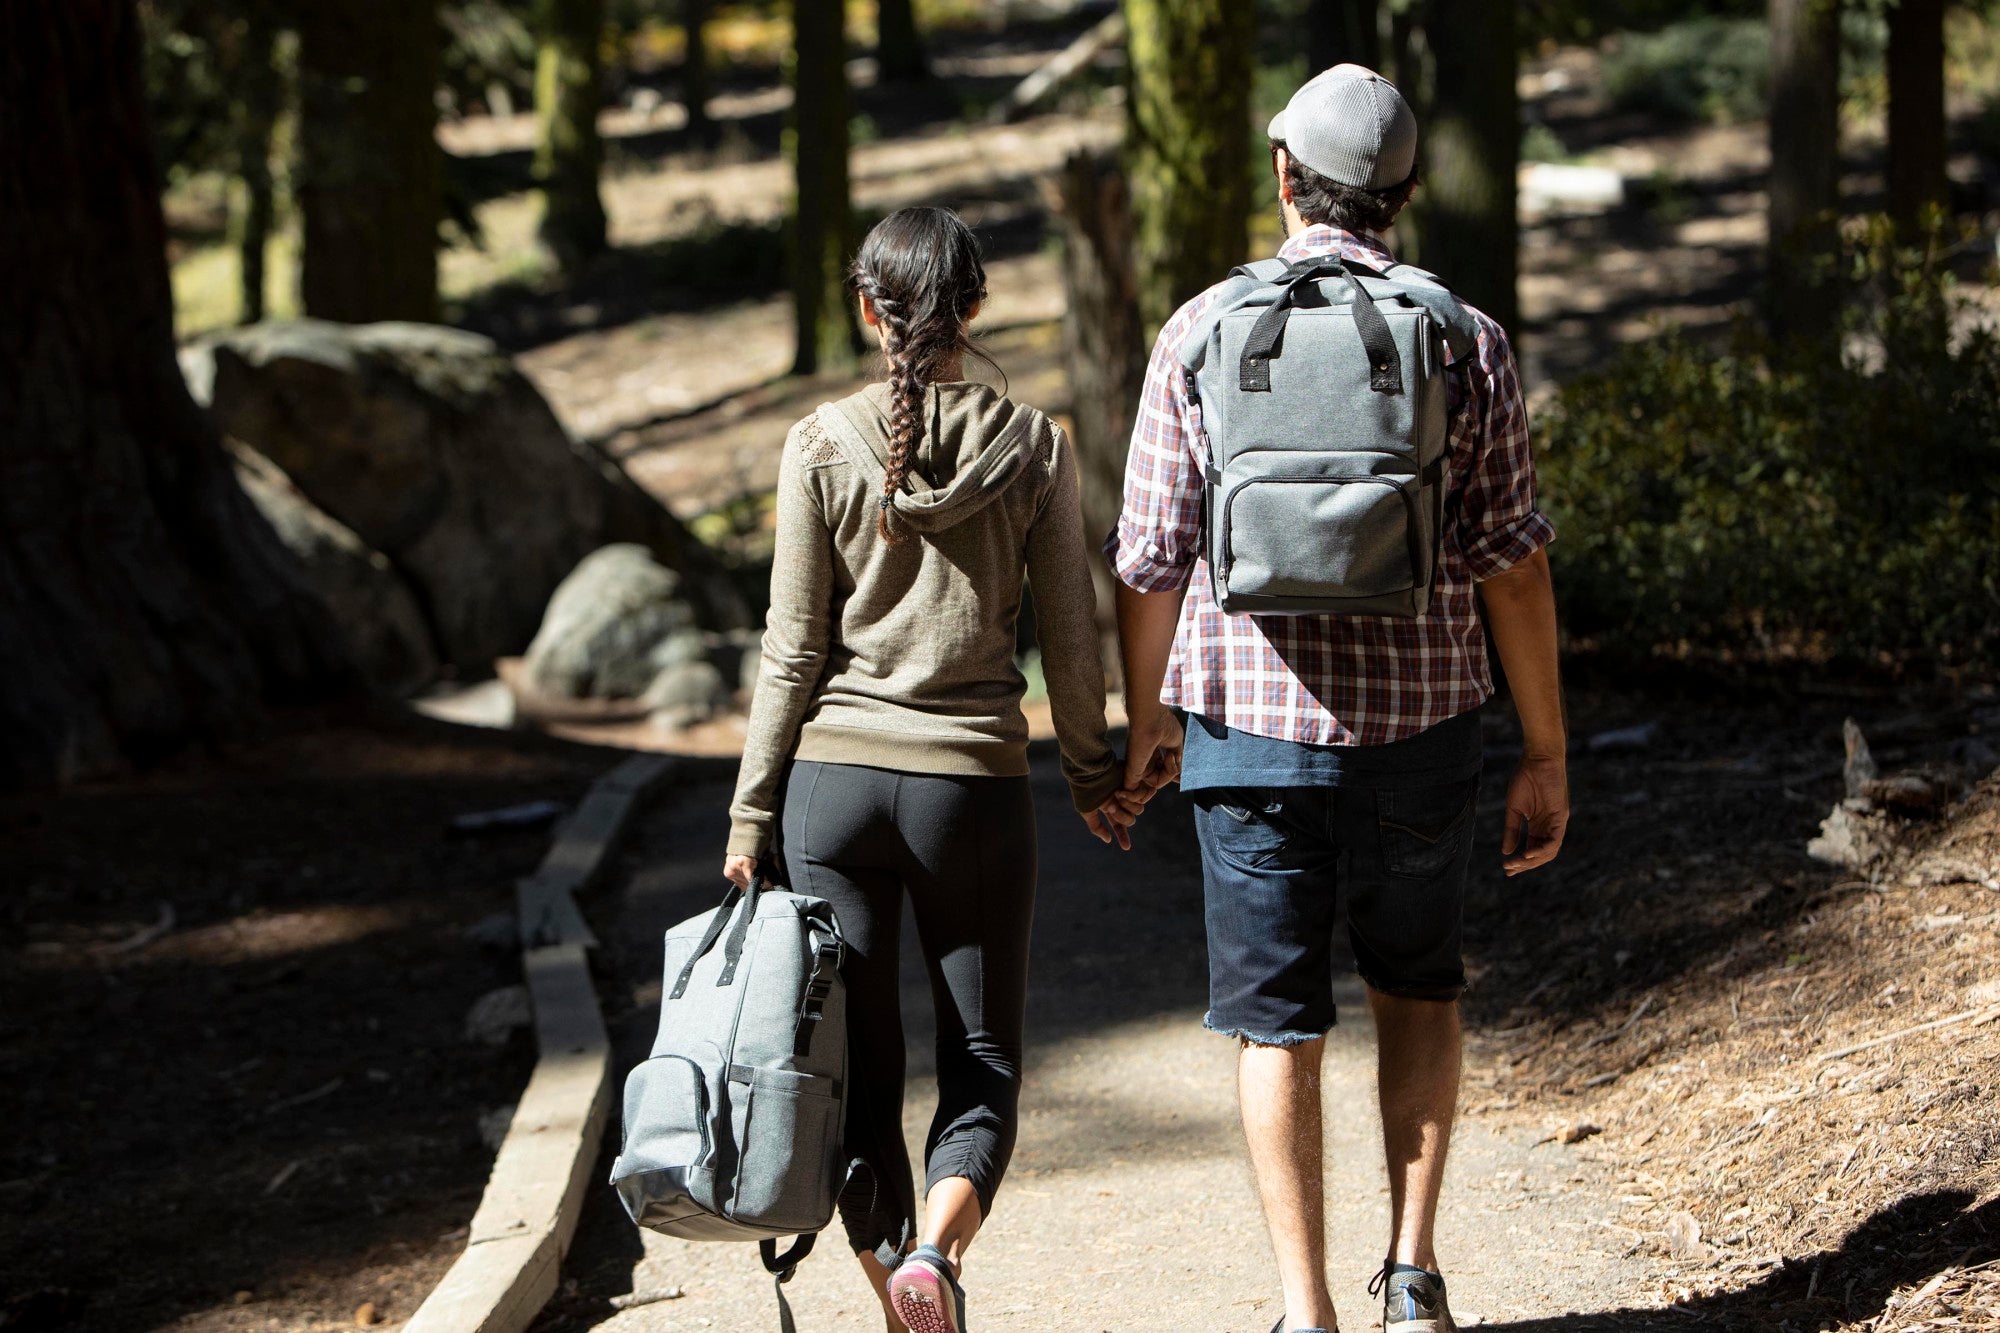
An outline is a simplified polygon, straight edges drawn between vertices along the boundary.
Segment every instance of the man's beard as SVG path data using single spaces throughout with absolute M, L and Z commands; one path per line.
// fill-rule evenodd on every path
M 1282 199 L 1278 203 L 1278 211 L 1280 220 L 1281 236 L 1288 241 L 1292 235 L 1292 227 L 1289 215 Z

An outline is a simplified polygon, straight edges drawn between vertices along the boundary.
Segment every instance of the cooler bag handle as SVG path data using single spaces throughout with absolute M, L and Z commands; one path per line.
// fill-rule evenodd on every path
M 745 891 L 739 886 L 732 884 L 710 921 L 702 938 L 688 959 L 668 997 L 673 1000 L 681 998 L 690 982 L 695 966 L 717 942 L 728 924 L 731 912 L 745 896 Z M 754 913 L 754 894 L 764 886 L 763 878 L 759 876 L 752 879 L 750 908 L 743 913 L 743 923 L 734 942 L 736 951 L 740 953 L 742 935 L 747 934 L 747 921 Z M 728 969 L 733 975 L 733 959 Z
M 1300 290 L 1322 277 L 1337 276 L 1345 279 L 1351 296 L 1353 320 L 1370 362 L 1370 390 L 1387 395 L 1402 393 L 1401 360 L 1387 321 L 1359 279 L 1340 259 L 1325 257 L 1302 260 L 1290 267 L 1282 278 L 1283 287 L 1253 326 L 1244 347 L 1239 368 L 1239 390 L 1248 393 L 1270 392 L 1270 365 Z

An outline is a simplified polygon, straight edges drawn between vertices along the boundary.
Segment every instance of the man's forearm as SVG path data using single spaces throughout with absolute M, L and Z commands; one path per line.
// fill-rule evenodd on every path
M 1532 757 L 1564 757 L 1567 739 L 1560 682 L 1556 610 L 1546 550 L 1537 552 L 1499 576 L 1480 585 L 1488 623 L 1522 725 L 1525 753 Z
M 1126 695 L 1127 716 L 1135 722 L 1159 710 L 1162 687 L 1179 623 L 1184 589 L 1141 592 L 1120 581 L 1116 585 L 1116 603 Z

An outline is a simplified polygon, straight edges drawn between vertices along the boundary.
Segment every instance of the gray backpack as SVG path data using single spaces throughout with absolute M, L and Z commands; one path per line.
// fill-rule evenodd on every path
M 687 920 L 666 933 L 660 1024 L 651 1056 L 630 1073 L 624 1091 L 623 1138 L 610 1180 L 634 1223 L 684 1240 L 759 1241 L 766 1266 L 778 1279 L 782 1326 L 792 1326 L 782 1287 L 832 1216 L 844 1175 L 841 1152 L 847 1043 L 841 963 L 845 947 L 829 904 L 820 899 L 764 888 L 760 879 L 748 894 L 733 886 L 716 912 Z M 777 1253 L 776 1238 L 800 1238 L 784 1255 Z
M 1430 604 L 1443 524 L 1447 413 L 1446 365 L 1472 353 L 1477 327 L 1468 310 L 1432 275 L 1401 264 L 1383 273 L 1327 255 L 1291 264 L 1274 259 L 1239 268 L 1179 350 L 1207 443 L 1205 549 L 1219 607 L 1228 614 L 1422 616 Z

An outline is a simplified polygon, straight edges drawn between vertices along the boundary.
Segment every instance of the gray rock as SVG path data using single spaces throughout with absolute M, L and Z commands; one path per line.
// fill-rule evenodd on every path
M 727 709 L 732 701 L 729 687 L 720 672 L 709 661 L 701 660 L 672 668 L 660 675 L 646 697 L 655 725 L 671 728 L 682 728 L 710 720 Z
M 707 635 L 695 629 L 685 629 L 671 634 L 659 646 L 654 656 L 659 667 L 663 670 L 684 665 L 694 661 L 712 660 Z
M 313 503 L 387 558 L 431 616 L 434 641 L 444 662 L 481 671 L 528 644 L 553 589 L 585 554 L 614 541 L 638 542 L 689 579 L 684 593 L 710 625 L 742 624 L 742 606 L 714 558 L 598 448 L 570 439 L 543 397 L 490 340 L 458 330 L 403 322 L 353 326 L 303 320 L 258 324 L 205 339 L 183 352 L 183 373 L 225 433 L 274 462 Z
M 1893 840 L 1883 816 L 1852 808 L 1857 802 L 1845 802 L 1832 808 L 1828 817 L 1822 821 L 1820 834 L 1808 842 L 1807 852 L 1810 857 L 1823 863 L 1856 870 L 1864 869 L 1887 854 L 1893 848 Z
M 469 1010 L 465 1023 L 466 1040 L 494 1047 L 505 1045 L 514 1031 L 528 1026 L 532 1020 L 532 1010 L 528 991 L 524 985 L 513 985 L 491 991 L 481 996 Z
M 354 532 L 315 506 L 275 464 L 249 448 L 233 444 L 231 451 L 239 483 L 282 542 L 297 558 L 307 584 L 325 603 L 345 638 L 351 659 L 376 689 L 403 698 L 425 687 L 437 675 L 438 661 L 423 615 L 412 592 L 386 558 L 368 547 Z
M 527 686 L 539 693 L 560 699 L 635 698 L 646 695 L 667 664 L 668 651 L 679 637 L 695 631 L 695 613 L 680 596 L 682 581 L 676 573 L 658 563 L 644 546 L 617 543 L 589 554 L 557 587 L 523 663 Z

